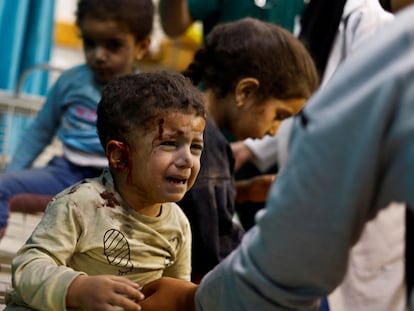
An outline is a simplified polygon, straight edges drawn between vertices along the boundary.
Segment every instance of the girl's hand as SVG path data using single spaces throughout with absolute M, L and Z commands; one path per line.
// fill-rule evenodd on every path
M 237 203 L 252 202 L 264 202 L 267 200 L 267 196 L 270 188 L 276 177 L 276 175 L 270 174 L 266 174 L 264 175 L 259 175 L 254 177 L 250 179 L 237 181 L 236 186 L 237 193 L 236 200 Z

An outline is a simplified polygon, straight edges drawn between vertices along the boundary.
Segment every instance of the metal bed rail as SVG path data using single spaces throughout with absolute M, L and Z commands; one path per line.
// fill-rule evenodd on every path
M 64 69 L 48 64 L 41 63 L 33 66 L 24 71 L 20 77 L 15 91 L 0 90 L 0 171 L 4 169 L 7 165 L 14 152 L 21 137 L 25 132 L 30 123 L 41 108 L 44 102 L 45 98 L 44 96 L 31 95 L 22 93 L 22 88 L 26 79 L 33 71 L 38 70 L 55 71 L 60 73 Z

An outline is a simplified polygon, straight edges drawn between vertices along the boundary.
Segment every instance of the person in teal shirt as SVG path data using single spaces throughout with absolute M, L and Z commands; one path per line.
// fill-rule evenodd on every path
M 194 21 L 201 21 L 203 26 L 203 35 L 206 36 L 216 24 L 236 20 L 245 17 L 251 17 L 274 23 L 287 29 L 293 33 L 296 18 L 300 16 L 306 4 L 306 0 L 227 0 L 223 1 L 217 0 L 177 0 L 173 1 L 169 0 L 159 0 L 159 11 L 162 27 L 165 33 L 172 38 L 183 34 Z

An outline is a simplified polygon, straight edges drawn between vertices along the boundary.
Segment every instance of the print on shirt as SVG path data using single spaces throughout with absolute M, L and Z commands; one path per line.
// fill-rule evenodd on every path
M 104 252 L 107 258 L 109 264 L 115 266 L 119 267 L 119 275 L 125 275 L 132 271 L 134 267 L 130 259 L 130 249 L 129 244 L 126 238 L 123 233 L 118 230 L 114 229 L 109 229 L 104 235 L 103 241 L 104 245 Z
M 172 248 L 176 250 L 178 249 L 178 246 L 180 242 L 180 239 L 177 237 L 173 237 L 173 238 L 169 240 L 169 242 Z M 170 256 L 166 257 L 165 258 L 165 266 L 167 267 L 171 267 L 175 262 Z

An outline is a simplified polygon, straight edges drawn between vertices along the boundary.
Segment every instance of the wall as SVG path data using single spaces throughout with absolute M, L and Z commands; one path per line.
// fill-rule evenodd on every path
M 151 38 L 151 44 L 149 52 L 143 61 L 142 64 L 145 69 L 159 68 L 170 69 L 181 71 L 187 67 L 193 56 L 195 51 L 200 47 L 201 41 L 201 29 L 199 24 L 195 23 L 184 36 L 176 39 L 170 39 L 165 36 L 160 26 L 158 14 L 156 14 L 153 32 Z M 78 30 L 74 23 L 77 0 L 56 0 L 55 15 L 55 44 L 60 54 L 58 55 L 66 54 L 60 57 L 55 56 L 53 62 L 60 63 L 66 58 L 68 53 L 76 58 L 75 63 L 79 62 L 82 58 L 76 55 L 76 51 L 81 49 L 81 42 L 79 38 Z M 155 7 L 157 7 L 158 0 L 154 0 Z M 71 51 L 67 49 L 75 49 L 75 54 Z

